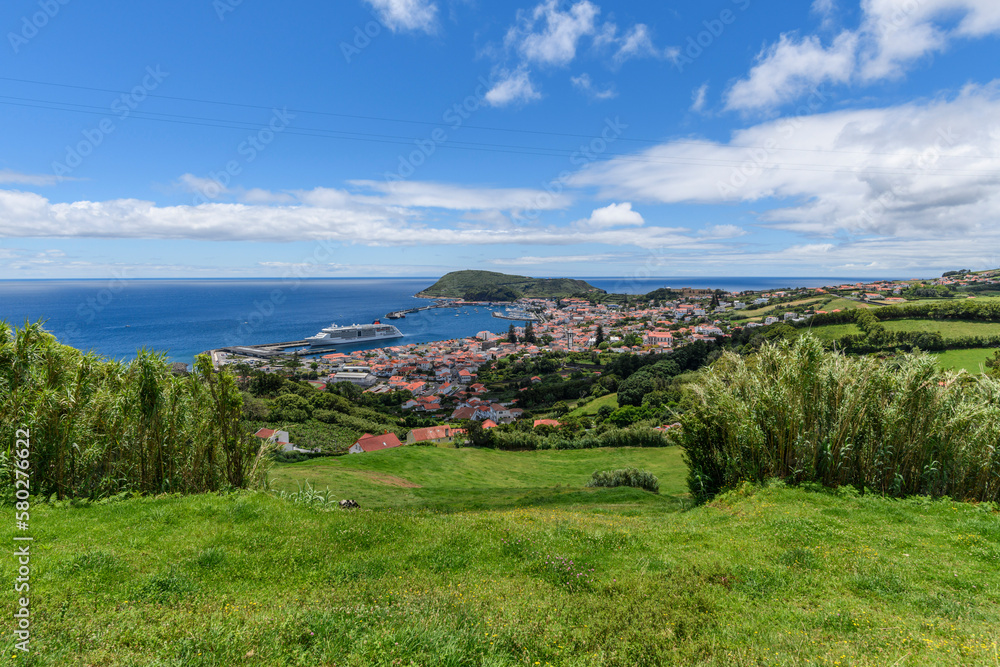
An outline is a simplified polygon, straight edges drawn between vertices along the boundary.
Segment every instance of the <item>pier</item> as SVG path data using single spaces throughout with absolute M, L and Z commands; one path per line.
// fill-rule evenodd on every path
M 422 311 L 439 308 L 447 308 L 460 307 L 464 304 L 454 303 L 435 303 L 435 304 L 412 308 L 403 310 L 393 311 L 384 316 L 388 319 L 396 319 L 405 318 L 406 315 Z

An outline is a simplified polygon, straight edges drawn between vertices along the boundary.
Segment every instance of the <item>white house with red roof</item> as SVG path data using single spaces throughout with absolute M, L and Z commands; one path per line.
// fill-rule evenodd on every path
M 366 433 L 351 446 L 348 451 L 350 453 L 358 453 L 378 451 L 391 448 L 403 446 L 402 444 L 394 433 L 386 433 L 379 435 L 372 435 Z

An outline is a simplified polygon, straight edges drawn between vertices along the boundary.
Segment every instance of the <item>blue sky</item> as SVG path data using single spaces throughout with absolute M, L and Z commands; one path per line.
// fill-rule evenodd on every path
M 282 4 L 245 0 L 179 0 L 159 5 L 15 0 L 0 7 L 0 115 L 0 277 L 433 276 L 452 269 L 477 268 L 540 276 L 746 275 L 914 277 L 954 268 L 996 268 L 1000 225 L 1000 4 L 993 0 L 728 0 L 650 3 L 569 1 L 498 3 L 473 0 L 350 0 Z

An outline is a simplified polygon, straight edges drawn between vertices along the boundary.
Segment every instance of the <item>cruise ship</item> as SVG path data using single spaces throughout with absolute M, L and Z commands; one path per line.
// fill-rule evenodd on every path
M 347 326 L 339 326 L 332 324 L 317 334 L 306 338 L 310 347 L 315 348 L 345 344 L 360 343 L 376 340 L 404 337 L 396 326 L 381 324 L 377 319 L 371 324 L 355 324 Z

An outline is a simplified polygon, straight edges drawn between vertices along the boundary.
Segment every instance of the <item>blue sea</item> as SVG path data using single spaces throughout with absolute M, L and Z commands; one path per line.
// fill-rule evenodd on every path
M 38 320 L 63 343 L 115 359 L 132 359 L 140 347 L 165 352 L 170 360 L 191 363 L 195 355 L 217 347 L 300 340 L 332 324 L 370 323 L 391 311 L 426 305 L 430 302 L 412 296 L 435 282 L 434 277 L 420 278 L 374 279 L 348 278 L 296 280 L 267 279 L 149 280 L 0 280 L 0 318 L 15 326 Z M 492 317 L 488 308 L 467 308 L 426 310 L 392 322 L 405 336 L 386 343 L 339 347 L 343 351 L 471 336 L 483 330 L 505 333 L 511 322 Z M 640 294 L 662 287 L 719 288 L 734 291 L 774 289 L 784 287 L 814 287 L 867 280 L 863 278 L 741 278 L 650 277 L 646 278 L 588 278 L 589 283 L 610 292 Z

